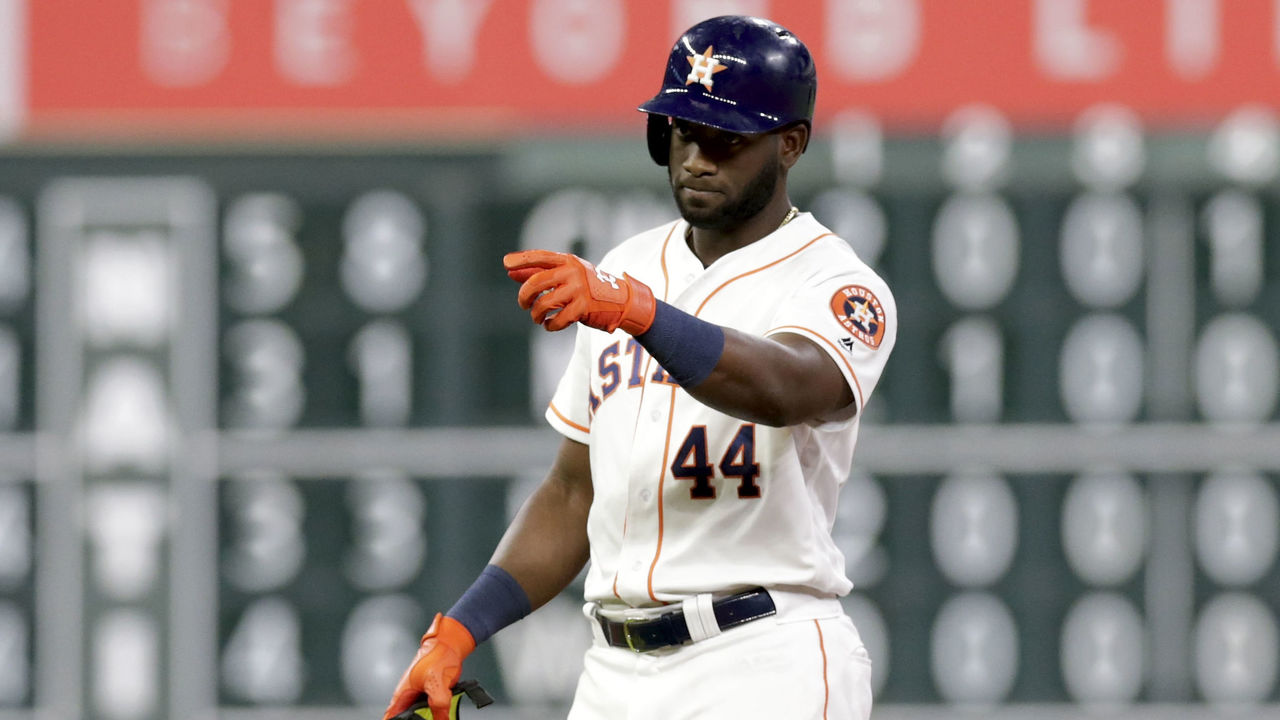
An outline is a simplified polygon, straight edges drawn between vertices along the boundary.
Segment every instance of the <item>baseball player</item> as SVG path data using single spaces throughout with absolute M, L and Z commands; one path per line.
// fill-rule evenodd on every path
M 476 644 L 555 597 L 588 564 L 584 607 L 596 640 L 585 656 L 570 720 L 747 718 L 866 719 L 871 711 L 870 660 L 838 598 L 852 589 L 831 532 L 840 487 L 849 473 L 860 415 L 894 345 L 896 309 L 888 287 L 840 238 L 789 202 L 786 175 L 807 148 L 816 93 L 816 70 L 808 50 L 790 31 L 765 19 L 726 15 L 694 25 L 673 46 L 659 93 L 638 109 L 647 113 L 649 154 L 666 168 L 681 218 L 624 241 L 595 265 L 573 255 L 537 250 L 508 254 L 503 265 L 519 286 L 518 301 L 547 332 L 576 327 L 574 352 L 545 417 L 565 437 L 548 475 L 517 515 L 482 574 L 446 615 L 437 615 L 386 714 L 391 718 L 425 690 L 442 720 L 463 661 Z

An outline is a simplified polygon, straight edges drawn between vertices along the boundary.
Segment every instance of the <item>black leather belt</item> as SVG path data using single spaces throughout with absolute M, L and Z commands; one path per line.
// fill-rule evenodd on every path
M 609 645 L 641 652 L 683 644 L 692 640 L 684 615 L 683 609 L 678 606 L 668 612 L 652 618 L 610 620 L 597 612 L 596 617 Z M 776 613 L 774 602 L 764 587 L 745 592 L 713 601 L 712 610 L 719 628 L 723 630 L 750 622 Z

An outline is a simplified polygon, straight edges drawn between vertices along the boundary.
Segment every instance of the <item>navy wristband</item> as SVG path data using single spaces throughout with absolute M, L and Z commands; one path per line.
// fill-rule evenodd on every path
M 498 631 L 531 613 L 531 605 L 527 594 L 514 578 L 499 566 L 489 564 L 446 614 L 466 627 L 477 645 L 490 637 Z
M 706 379 L 714 369 L 722 355 L 725 341 L 724 330 L 719 326 L 699 319 L 662 301 L 657 301 L 654 320 L 649 330 L 637 336 L 637 340 L 680 386 L 687 388 L 695 387 Z

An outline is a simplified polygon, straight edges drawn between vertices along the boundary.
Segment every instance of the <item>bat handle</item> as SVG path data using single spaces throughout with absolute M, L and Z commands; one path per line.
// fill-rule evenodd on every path
M 452 691 L 454 697 L 450 717 L 455 717 L 458 712 L 458 695 L 465 694 L 472 704 L 478 709 L 493 704 L 494 700 L 476 680 L 463 680 L 453 686 Z M 431 718 L 427 695 L 421 694 L 416 703 L 407 710 L 394 718 L 394 720 L 419 720 Z
M 466 694 L 468 698 L 474 705 L 477 709 L 485 707 L 493 703 L 495 701 L 476 680 L 463 680 L 453 687 L 455 693 L 460 691 Z

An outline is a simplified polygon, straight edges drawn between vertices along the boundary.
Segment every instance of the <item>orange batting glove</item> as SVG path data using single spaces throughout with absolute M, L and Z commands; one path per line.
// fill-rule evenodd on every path
M 437 613 L 429 629 L 423 637 L 415 658 L 398 683 L 383 720 L 388 720 L 403 712 L 416 702 L 421 693 L 427 693 L 433 720 L 448 720 L 453 696 L 452 688 L 459 681 L 463 659 L 475 649 L 475 642 L 471 633 L 457 620 Z
M 628 275 L 617 277 L 597 269 L 590 263 L 572 254 L 538 250 L 531 250 L 506 254 L 502 262 L 512 280 L 522 283 L 518 296 L 520 307 L 530 310 L 533 321 L 552 331 L 562 330 L 576 321 L 610 333 L 619 328 L 633 335 L 643 334 L 652 325 L 656 310 L 656 302 L 650 287 Z

